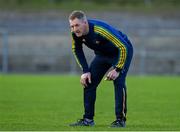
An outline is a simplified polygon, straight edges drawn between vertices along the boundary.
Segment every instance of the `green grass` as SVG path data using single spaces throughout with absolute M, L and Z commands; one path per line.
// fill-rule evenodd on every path
M 126 130 L 180 130 L 180 101 L 179 97 L 180 93 L 180 77 L 145 77 L 131 76 L 127 78 L 128 88 L 128 105 L 127 128 L 108 128 L 109 124 L 115 119 L 114 112 L 114 94 L 112 82 L 103 81 L 99 87 L 97 92 L 96 113 L 95 120 L 96 126 L 91 128 L 87 127 L 76 127 L 78 128 L 69 127 L 68 124 L 73 122 L 82 117 L 83 110 L 82 99 L 82 89 L 79 83 L 79 76 L 41 75 L 0 75 L 0 130 L 3 131 L 7 130 L 10 131 L 16 130 L 31 131 L 35 130 L 40 131 L 57 130 L 55 131 L 64 130 L 105 130 L 109 131 Z

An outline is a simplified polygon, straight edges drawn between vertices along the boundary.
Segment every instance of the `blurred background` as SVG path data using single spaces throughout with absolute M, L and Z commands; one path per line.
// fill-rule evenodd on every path
M 0 0 L 0 73 L 37 73 L 74 74 L 81 73 L 79 66 L 76 63 L 71 51 L 71 38 L 68 19 L 68 15 L 74 10 L 83 10 L 90 19 L 100 19 L 105 21 L 117 28 L 128 35 L 134 46 L 134 55 L 133 62 L 130 69 L 130 74 L 141 75 L 157 74 L 160 75 L 180 75 L 180 0 Z M 85 47 L 86 56 L 90 63 L 93 58 L 93 52 Z

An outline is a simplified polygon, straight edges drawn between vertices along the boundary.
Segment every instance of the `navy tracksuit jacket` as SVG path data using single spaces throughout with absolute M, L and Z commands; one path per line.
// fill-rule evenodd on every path
M 84 114 L 84 118 L 93 119 L 94 115 L 94 109 L 96 97 L 96 89 L 98 85 L 109 68 L 113 67 L 120 73 L 119 77 L 115 80 L 113 81 L 114 85 L 115 93 L 115 111 L 116 117 L 117 119 L 121 118 L 126 119 L 125 117 L 127 112 L 127 97 L 125 79 L 126 81 L 126 75 L 128 71 L 131 61 L 133 54 L 133 48 L 130 41 L 128 40 L 127 36 L 120 31 L 109 25 L 104 22 L 97 20 L 88 20 L 89 28 L 89 32 L 88 34 L 81 37 L 77 37 L 73 32 L 72 35 L 72 51 L 75 57 L 77 62 L 82 69 L 83 73 L 90 72 L 91 74 L 91 79 L 92 83 L 87 86 L 84 90 L 84 107 L 85 111 Z M 95 57 L 90 66 L 88 66 L 83 50 L 83 44 L 94 51 L 96 56 Z

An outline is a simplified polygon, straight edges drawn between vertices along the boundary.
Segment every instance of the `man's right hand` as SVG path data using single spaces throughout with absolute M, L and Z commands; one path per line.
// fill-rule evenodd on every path
M 80 80 L 80 82 L 84 88 L 87 87 L 88 84 L 89 83 L 91 83 L 91 73 L 89 72 L 82 74 Z M 88 80 L 88 83 L 87 82 Z

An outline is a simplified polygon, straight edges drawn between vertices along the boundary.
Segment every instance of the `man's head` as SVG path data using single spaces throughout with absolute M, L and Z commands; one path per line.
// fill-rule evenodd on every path
M 85 13 L 81 11 L 74 11 L 70 14 L 69 19 L 69 21 L 71 29 L 72 30 L 70 31 L 75 33 L 77 37 L 82 37 L 80 36 L 85 35 L 87 34 L 89 30 L 88 25 L 88 23 Z

